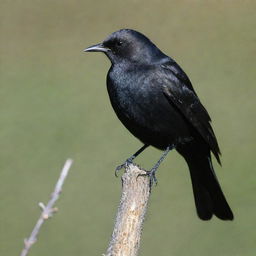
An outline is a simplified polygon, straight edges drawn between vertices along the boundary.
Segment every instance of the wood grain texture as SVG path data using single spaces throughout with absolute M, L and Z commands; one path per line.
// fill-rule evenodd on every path
M 104 256 L 134 256 L 138 254 L 140 243 L 143 223 L 145 216 L 147 208 L 147 204 L 149 199 L 150 193 L 149 178 L 146 176 L 137 176 L 139 175 L 147 173 L 134 164 L 130 164 L 126 169 L 122 177 L 122 191 L 121 198 L 115 222 L 114 228 L 107 252 Z

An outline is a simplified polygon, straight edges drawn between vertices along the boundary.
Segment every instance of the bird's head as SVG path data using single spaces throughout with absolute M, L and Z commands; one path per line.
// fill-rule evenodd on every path
M 117 64 L 126 61 L 136 63 L 152 63 L 166 56 L 147 38 L 147 37 L 140 33 L 134 30 L 128 29 L 123 29 L 113 33 L 106 38 L 103 42 L 92 46 L 85 49 L 84 52 L 101 52 L 105 53 L 113 64 Z

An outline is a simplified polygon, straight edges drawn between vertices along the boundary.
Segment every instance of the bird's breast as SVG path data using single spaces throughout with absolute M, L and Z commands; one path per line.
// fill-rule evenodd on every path
M 117 70 L 113 70 L 113 71 L 109 73 L 107 81 L 107 86 L 109 95 L 112 105 L 118 116 L 120 119 L 120 116 L 133 120 L 139 123 L 143 119 L 152 115 L 152 111 L 155 107 L 154 106 L 158 100 L 159 96 L 156 90 L 153 90 L 150 85 L 149 78 L 146 74 L 146 72 L 136 72 L 136 70 Z
M 132 69 L 116 68 L 111 68 L 108 74 L 107 81 L 107 87 L 111 103 L 118 117 L 121 121 L 135 136 L 143 130 L 153 134 L 158 133 L 168 136 L 175 137 L 176 133 L 182 134 L 182 127 L 186 127 L 183 117 L 170 104 L 164 95 L 162 88 L 162 80 L 156 81 L 157 77 L 153 76 L 154 71 L 149 68 Z M 175 126 L 173 124 L 175 120 Z

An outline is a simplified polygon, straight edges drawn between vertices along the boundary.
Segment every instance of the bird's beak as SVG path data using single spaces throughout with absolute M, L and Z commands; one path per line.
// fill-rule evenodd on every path
M 87 48 L 82 51 L 86 52 L 106 52 L 110 50 L 110 49 L 106 47 L 101 43 L 94 45 Z

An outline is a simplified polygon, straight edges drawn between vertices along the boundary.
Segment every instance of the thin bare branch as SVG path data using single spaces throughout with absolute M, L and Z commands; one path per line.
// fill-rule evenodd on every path
M 41 202 L 39 204 L 40 209 L 41 208 L 42 212 L 34 228 L 31 233 L 30 237 L 25 239 L 24 242 L 24 247 L 20 255 L 20 256 L 24 256 L 28 255 L 28 253 L 32 245 L 37 241 L 37 237 L 41 227 L 45 220 L 46 220 L 54 214 L 58 209 L 55 207 L 53 207 L 56 201 L 57 201 L 62 190 L 62 187 L 67 176 L 70 168 L 73 162 L 73 160 L 71 159 L 67 159 L 62 170 L 59 178 L 57 182 L 53 193 L 52 194 L 50 199 L 46 206 Z

